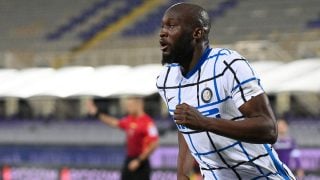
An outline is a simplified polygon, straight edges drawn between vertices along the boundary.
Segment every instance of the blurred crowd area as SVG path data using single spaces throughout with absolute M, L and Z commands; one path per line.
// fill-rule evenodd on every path
M 81 66 L 98 67 L 108 65 L 122 65 L 135 66 L 147 64 L 160 64 L 161 58 L 158 42 L 158 37 L 163 11 L 179 0 L 58 0 L 52 1 L 46 0 L 0 0 L 0 69 L 19 70 L 37 67 L 42 67 L 58 69 L 66 67 Z M 86 102 L 91 98 L 106 113 L 119 118 L 126 114 L 122 108 L 123 96 L 84 96 L 60 97 L 49 96 L 24 98 L 5 96 L 0 96 L 0 163 L 3 180 L 10 176 L 20 179 L 62 179 L 66 177 L 73 179 L 101 179 L 105 177 L 119 179 L 119 169 L 123 160 L 124 134 L 117 130 L 109 128 L 93 117 L 89 116 L 86 107 Z M 251 0 L 186 0 L 206 7 L 212 19 L 212 27 L 210 37 L 211 47 L 223 47 L 237 50 L 251 62 L 276 61 L 284 63 L 313 58 L 317 61 L 320 57 L 320 0 L 271 0 L 267 1 Z M 289 133 L 296 141 L 301 154 L 301 165 L 305 170 L 307 179 L 320 179 L 320 95 L 318 91 L 309 91 L 270 93 L 268 95 L 273 109 L 277 117 L 286 119 L 289 123 Z M 152 93 L 145 97 L 145 111 L 154 118 L 160 134 L 160 147 L 151 159 L 155 170 L 152 179 L 171 179 L 175 177 L 177 146 L 176 127 L 168 113 L 165 105 L 157 94 Z M 314 75 L 319 76 L 319 66 L 312 69 Z M 0 77 L 1 81 L 6 83 L 11 80 Z M 306 70 L 297 76 L 305 75 L 309 71 Z M 318 87 L 319 81 L 310 82 Z
M 89 144 L 94 142 L 99 143 L 109 142 L 117 144 L 121 144 L 123 135 L 113 130 L 106 130 L 107 126 L 101 126 L 101 122 L 88 114 L 87 103 L 90 99 L 94 99 L 94 101 L 101 111 L 120 119 L 126 115 L 123 105 L 126 96 L 104 98 L 98 97 L 77 97 L 67 98 L 45 97 L 36 97 L 27 99 L 7 97 L 0 100 L 0 122 L 3 130 L 0 133 L 0 142 L 7 143 L 14 143 L 18 141 L 29 143 L 33 141 L 36 143 L 48 143 L 49 141 L 60 143 L 68 142 L 69 137 L 73 143 Z M 318 99 L 319 95 L 311 93 L 294 94 L 288 93 L 279 94 L 269 94 L 270 103 L 278 119 L 285 119 L 289 122 L 290 132 L 295 138 L 300 147 L 320 147 L 320 127 L 319 120 L 320 118 L 319 101 L 311 101 L 308 99 Z M 176 144 L 175 132 L 176 128 L 172 118 L 168 115 L 167 108 L 158 94 L 152 94 L 144 98 L 145 104 L 145 111 L 152 117 L 153 117 L 165 144 Z M 173 138 L 165 138 L 166 135 L 172 135 Z M 88 134 L 81 134 L 85 129 Z M 66 130 L 60 134 L 62 128 Z M 30 137 L 24 135 L 30 133 Z M 88 142 L 85 141 L 88 137 Z
M 179 1 L 175 0 L 123 0 L 119 1 L 105 0 L 75 0 L 65 1 L 61 0 L 51 1 L 31 0 L 27 2 L 22 2 L 18 0 L 1 0 L 0 5 L 1 18 L 0 41 L 0 67 L 19 68 L 39 66 L 60 67 L 70 65 L 82 65 L 99 66 L 109 64 L 116 64 L 137 65 L 147 63 L 159 63 L 160 55 L 158 37 L 162 15 L 166 8 Z M 319 2 L 315 0 L 285 0 L 281 1 L 273 0 L 266 1 L 250 0 L 219 0 L 215 1 L 205 0 L 188 0 L 186 1 L 196 3 L 206 8 L 212 19 L 212 31 L 209 38 L 213 46 L 225 47 L 237 50 L 252 61 L 261 60 L 274 60 L 287 61 L 306 58 L 319 57 L 320 53 L 320 36 L 319 31 L 320 21 Z

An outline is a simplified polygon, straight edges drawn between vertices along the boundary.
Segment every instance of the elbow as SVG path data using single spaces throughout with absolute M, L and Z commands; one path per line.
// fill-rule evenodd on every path
M 155 148 L 159 147 L 159 140 L 155 141 L 155 145 L 154 143 Z
M 278 133 L 277 135 L 276 131 L 271 131 L 268 136 L 267 141 L 269 144 L 273 144 L 277 141 Z
M 160 143 L 159 144 L 159 139 L 156 139 L 152 144 L 152 148 L 155 149 L 159 147 Z
M 272 144 L 274 144 L 277 140 L 278 134 L 277 127 L 275 126 L 268 128 L 268 133 L 265 134 L 267 134 L 266 139 L 267 143 Z

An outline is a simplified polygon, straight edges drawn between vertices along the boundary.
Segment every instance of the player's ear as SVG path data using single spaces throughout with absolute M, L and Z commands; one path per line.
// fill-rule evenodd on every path
M 193 33 L 193 38 L 196 39 L 201 39 L 203 37 L 204 33 L 204 29 L 199 27 L 195 28 L 195 29 Z

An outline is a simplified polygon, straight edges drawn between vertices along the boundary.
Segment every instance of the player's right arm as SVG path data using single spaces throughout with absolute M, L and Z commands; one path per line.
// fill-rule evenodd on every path
M 119 126 L 119 121 L 118 119 L 101 112 L 98 112 L 98 108 L 97 107 L 92 100 L 91 100 L 87 102 L 87 108 L 90 115 L 96 115 L 97 118 L 109 126 L 114 128 L 118 128 Z
M 190 179 L 188 176 L 190 173 L 192 169 L 193 165 L 193 158 L 191 154 L 187 144 L 183 136 L 179 131 L 178 133 L 178 138 L 179 150 L 177 168 L 177 180 L 188 180 Z

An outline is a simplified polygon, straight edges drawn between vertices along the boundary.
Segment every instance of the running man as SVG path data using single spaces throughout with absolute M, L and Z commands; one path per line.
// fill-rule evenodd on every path
M 177 177 L 180 180 L 189 179 L 188 174 L 191 167 L 193 157 L 199 164 L 202 176 L 206 180 L 257 179 L 295 179 L 286 165 L 281 162 L 271 145 L 276 142 L 278 132 L 274 115 L 270 107 L 268 99 L 261 86 L 259 77 L 245 58 L 236 52 L 228 49 L 210 48 L 208 37 L 210 30 L 210 19 L 207 12 L 200 6 L 188 3 L 178 3 L 167 9 L 163 16 L 160 34 L 160 44 L 162 52 L 162 63 L 164 67 L 157 79 L 157 86 L 160 94 L 166 103 L 179 131 L 178 135 L 179 149 Z

